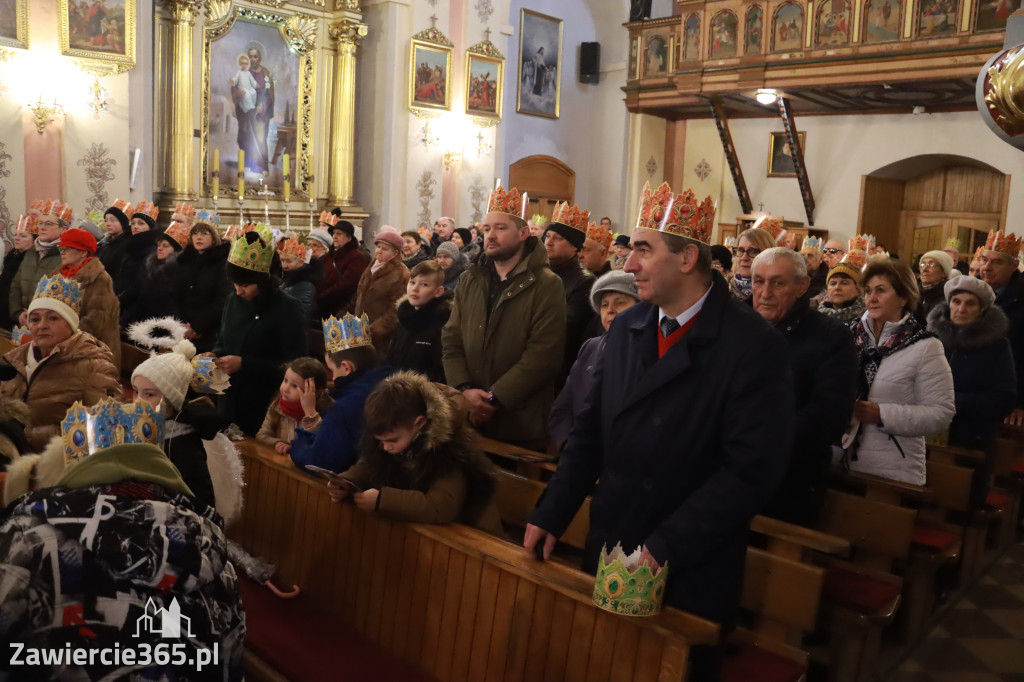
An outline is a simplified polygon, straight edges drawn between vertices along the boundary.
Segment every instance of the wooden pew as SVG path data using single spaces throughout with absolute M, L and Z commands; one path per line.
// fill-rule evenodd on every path
M 573 680 L 582 679 L 685 680 L 689 646 L 715 643 L 718 626 L 672 608 L 650 618 L 626 618 L 603 611 L 592 603 L 593 577 L 555 561 L 543 563 L 530 559 L 522 548 L 461 525 L 400 524 L 360 511 L 350 504 L 331 504 L 323 483 L 297 470 L 286 457 L 253 440 L 239 444 L 246 464 L 246 505 L 240 520 L 228 530 L 230 536 L 251 552 L 277 564 L 280 583 L 301 585 L 304 599 L 329 611 L 395 655 L 415 663 L 439 680 Z

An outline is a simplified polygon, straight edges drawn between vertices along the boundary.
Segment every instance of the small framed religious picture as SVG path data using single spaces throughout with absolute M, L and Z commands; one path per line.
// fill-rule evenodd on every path
M 767 177 L 796 177 L 796 171 L 793 159 L 793 151 L 784 132 L 771 132 L 770 136 L 767 173 Z M 806 132 L 799 132 L 798 136 L 801 149 L 806 153 Z
M 480 123 L 493 125 L 501 120 L 505 61 L 503 55 L 486 39 L 485 41 L 467 49 L 466 60 L 466 114 L 475 119 L 480 119 Z
M 108 66 L 119 72 L 128 70 L 135 65 L 135 44 L 136 0 L 58 0 L 61 54 Z
M 0 47 L 7 47 L 23 49 L 28 49 L 28 0 L 0 0 Z
M 409 103 L 410 109 L 414 114 L 433 111 L 450 111 L 452 107 L 451 80 L 451 71 L 453 56 L 453 45 L 438 29 L 432 28 L 415 35 L 411 41 L 410 54 L 410 82 Z
M 517 86 L 517 112 L 555 119 L 559 118 L 562 33 L 562 20 L 527 9 L 521 9 L 519 57 L 519 78 Z

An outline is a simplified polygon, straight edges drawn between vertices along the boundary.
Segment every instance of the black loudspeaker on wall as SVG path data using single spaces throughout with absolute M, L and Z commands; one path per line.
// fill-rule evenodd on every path
M 583 42 L 580 47 L 579 66 L 579 83 L 595 84 L 599 82 L 600 66 L 600 43 L 596 42 Z

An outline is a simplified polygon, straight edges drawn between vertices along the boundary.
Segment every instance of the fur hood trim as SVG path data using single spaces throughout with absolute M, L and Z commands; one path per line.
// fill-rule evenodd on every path
M 63 475 L 65 470 L 63 443 L 59 436 L 55 436 L 48 443 L 40 455 L 26 455 L 18 458 L 8 466 L 4 490 L 4 505 L 6 506 L 22 495 L 30 491 L 55 486 Z
M 944 302 L 935 306 L 928 315 L 928 329 L 938 337 L 946 350 L 973 350 L 989 346 L 1002 338 L 1006 337 L 1009 325 L 1008 319 L 1002 309 L 995 305 L 991 306 L 982 313 L 975 323 L 965 328 L 955 327 L 951 321 L 949 304 Z
M 452 439 L 455 431 L 456 421 L 452 405 L 436 386 L 423 375 L 415 372 L 401 371 L 393 374 L 381 382 L 409 386 L 416 389 L 422 397 L 426 406 L 427 425 L 422 432 L 422 447 L 431 450 Z
M 0 398 L 0 422 L 7 421 L 15 421 L 23 425 L 29 424 L 30 415 L 30 411 L 27 405 L 24 401 L 10 398 Z

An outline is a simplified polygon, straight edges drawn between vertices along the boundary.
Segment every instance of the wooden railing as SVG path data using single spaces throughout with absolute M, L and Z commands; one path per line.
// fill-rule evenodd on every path
M 593 577 L 557 561 L 536 562 L 520 547 L 473 529 L 458 525 L 400 524 L 361 512 L 351 504 L 331 504 L 323 483 L 297 470 L 287 458 L 252 440 L 239 444 L 246 464 L 246 505 L 241 518 L 228 533 L 250 552 L 276 563 L 281 584 L 299 584 L 308 599 L 395 654 L 422 667 L 439 680 L 598 680 L 621 679 L 661 681 L 685 680 L 689 646 L 716 642 L 718 626 L 670 607 L 652 618 L 613 616 L 592 603 Z

